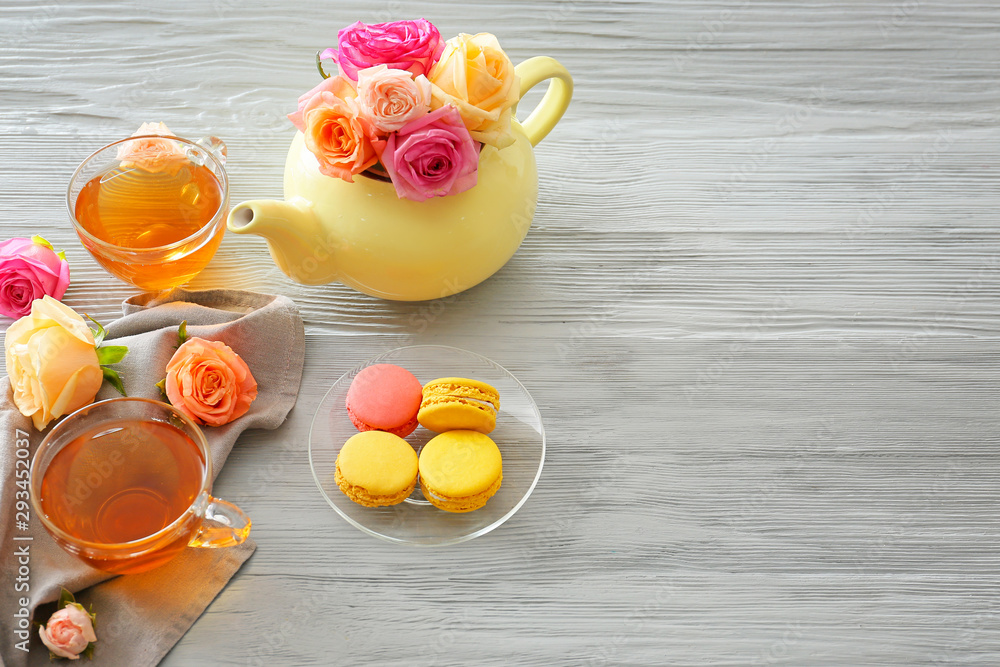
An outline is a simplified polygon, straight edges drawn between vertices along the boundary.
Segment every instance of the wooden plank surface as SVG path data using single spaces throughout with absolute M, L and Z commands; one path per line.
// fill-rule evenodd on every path
M 294 298 L 307 322 L 306 374 L 298 405 L 279 432 L 245 434 L 218 479 L 218 495 L 238 499 L 253 517 L 257 553 L 165 660 L 164 665 L 661 665 L 833 665 L 1000 664 L 1000 401 L 1000 133 L 1000 5 L 972 0 L 636 2 L 365 3 L 178 1 L 32 3 L 10 0 L 0 7 L 0 214 L 4 237 L 40 232 L 67 252 L 74 272 L 66 303 L 109 320 L 132 290 L 109 279 L 77 243 L 65 211 L 65 185 L 82 157 L 149 120 L 161 120 L 186 137 L 217 133 L 228 143 L 233 200 L 281 196 L 281 167 L 293 130 L 283 116 L 315 81 L 312 58 L 344 24 L 426 16 L 448 37 L 458 32 L 494 31 L 515 62 L 537 54 L 555 56 L 574 74 L 577 90 L 568 115 L 537 149 L 541 197 L 532 230 L 514 260 L 488 282 L 453 298 L 426 304 L 386 303 L 339 286 L 307 287 L 291 283 L 272 264 L 260 239 L 228 235 L 209 268 L 191 285 L 279 292 Z M 506 525 L 465 545 L 420 550 L 384 544 L 353 529 L 327 506 L 312 481 L 306 456 L 308 425 L 327 387 L 349 367 L 395 346 L 446 343 L 480 352 L 511 370 L 533 394 L 545 419 L 549 458 L 532 498 Z

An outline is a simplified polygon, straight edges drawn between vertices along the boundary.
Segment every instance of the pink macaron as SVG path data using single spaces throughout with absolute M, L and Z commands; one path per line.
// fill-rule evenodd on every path
M 359 431 L 378 430 L 404 437 L 413 432 L 417 425 L 417 416 L 422 398 L 422 385 L 408 370 L 392 364 L 376 364 L 362 369 L 354 378 L 347 393 L 346 406 L 351 421 Z

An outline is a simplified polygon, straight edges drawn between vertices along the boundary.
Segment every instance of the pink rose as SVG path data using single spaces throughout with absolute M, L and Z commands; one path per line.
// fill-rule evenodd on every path
M 200 425 L 218 426 L 231 422 L 246 413 L 257 394 L 257 384 L 245 362 L 225 343 L 193 337 L 183 343 L 176 351 L 167 366 L 165 392 L 171 404 Z
M 97 641 L 92 618 L 80 604 L 70 603 L 53 614 L 45 626 L 39 628 L 39 632 L 42 642 L 56 656 L 75 660 L 79 658 L 79 654 L 85 650 L 89 643 Z
M 358 81 L 358 71 L 381 64 L 386 65 L 390 68 L 410 71 L 414 75 L 426 74 L 444 51 L 444 44 L 436 27 L 424 19 L 418 19 L 369 25 L 359 22 L 338 31 L 338 49 L 330 48 L 321 53 L 321 58 L 331 58 L 336 60 L 343 75 L 353 81 Z
M 69 266 L 64 256 L 54 251 L 51 245 L 43 238 L 36 236 L 31 239 L 15 238 L 0 242 L 0 314 L 16 319 L 30 313 L 32 301 L 48 295 L 58 299 L 62 298 L 70 282 Z
M 444 106 L 410 123 L 389 137 L 382 147 L 380 158 L 395 187 L 398 197 L 419 201 L 434 197 L 460 193 L 473 187 L 477 181 L 479 145 L 473 141 L 459 113 L 454 107 Z
M 400 129 L 409 122 L 426 114 L 430 110 L 431 94 L 431 85 L 424 75 L 415 76 L 404 70 L 390 69 L 382 65 L 358 71 L 358 104 L 361 114 L 378 131 L 386 134 Z

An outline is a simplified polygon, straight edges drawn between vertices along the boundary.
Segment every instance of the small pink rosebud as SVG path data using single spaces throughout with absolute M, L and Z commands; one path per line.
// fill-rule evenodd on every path
M 92 619 L 82 606 L 76 603 L 71 603 L 53 614 L 45 626 L 38 629 L 42 641 L 49 650 L 56 656 L 75 660 L 79 658 L 79 654 L 85 650 L 89 643 L 97 641 Z

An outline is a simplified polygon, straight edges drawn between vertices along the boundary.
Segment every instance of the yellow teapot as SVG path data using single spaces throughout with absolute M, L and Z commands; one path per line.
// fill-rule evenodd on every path
M 226 225 L 232 233 L 263 235 L 278 267 L 296 282 L 315 285 L 338 281 L 367 294 L 391 300 L 416 301 L 445 297 L 475 286 L 500 269 L 514 254 L 529 229 L 538 199 L 537 171 L 532 147 L 544 138 L 563 116 L 572 96 L 572 79 L 566 69 L 553 58 L 537 57 L 521 62 L 515 69 L 520 81 L 520 97 L 541 81 L 551 80 L 543 99 L 522 124 L 512 119 L 511 128 L 516 142 L 502 149 L 483 145 L 479 159 L 477 185 L 464 192 L 421 202 L 398 198 L 390 181 L 361 173 L 352 184 L 320 173 L 317 159 L 305 147 L 302 132 L 295 134 L 286 161 L 284 175 L 284 200 L 252 200 L 236 205 L 231 211 Z

